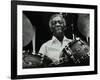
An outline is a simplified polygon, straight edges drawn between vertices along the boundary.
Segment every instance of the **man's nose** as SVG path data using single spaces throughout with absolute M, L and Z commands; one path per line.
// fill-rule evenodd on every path
M 57 22 L 56 25 L 57 26 L 61 25 Z

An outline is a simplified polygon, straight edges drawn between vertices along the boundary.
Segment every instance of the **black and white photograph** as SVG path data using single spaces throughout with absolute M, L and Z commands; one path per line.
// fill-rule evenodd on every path
M 13 45 L 12 52 L 14 52 L 12 60 L 12 68 L 13 66 L 12 73 L 12 78 L 36 78 L 43 77 L 64 76 L 77 75 L 96 74 L 97 72 L 97 60 L 96 62 L 97 54 L 97 41 L 96 43 L 97 37 L 96 33 L 97 25 L 96 21 L 97 17 L 96 10 L 97 10 L 96 6 L 88 5 L 83 5 L 65 4 L 49 3 L 27 2 L 21 1 L 23 2 L 17 1 L 12 1 L 12 15 L 13 13 L 12 20 L 12 41 Z M 17 77 L 14 76 L 17 75 Z
M 90 60 L 89 59 L 90 55 L 89 42 L 90 35 L 89 37 L 89 20 L 90 22 L 89 14 L 81 14 L 67 13 L 57 12 L 59 13 L 53 12 L 55 13 L 47 12 L 35 12 L 23 11 L 23 41 L 23 54 L 22 52 L 23 58 L 23 68 L 30 68 L 47 67 L 51 67 L 76 66 L 82 66 L 89 65 Z

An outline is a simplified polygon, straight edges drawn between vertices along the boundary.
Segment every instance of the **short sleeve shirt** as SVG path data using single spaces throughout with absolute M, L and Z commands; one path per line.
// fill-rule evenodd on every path
M 53 36 L 51 40 L 48 41 L 42 45 L 39 51 L 39 53 L 43 53 L 42 54 L 47 56 L 53 61 L 57 60 L 58 62 L 60 57 L 60 56 L 63 49 L 67 44 L 68 46 L 68 42 L 69 44 L 72 40 L 67 38 L 64 36 L 62 43 L 54 36 Z

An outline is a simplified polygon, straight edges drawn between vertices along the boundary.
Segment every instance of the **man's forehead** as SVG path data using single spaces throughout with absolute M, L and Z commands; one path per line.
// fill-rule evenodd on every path
M 55 16 L 55 18 L 54 16 L 52 20 L 62 20 L 62 17 L 60 16 Z

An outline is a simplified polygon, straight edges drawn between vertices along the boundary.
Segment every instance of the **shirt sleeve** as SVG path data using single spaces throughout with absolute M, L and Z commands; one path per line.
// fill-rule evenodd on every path
M 39 52 L 40 53 L 44 55 L 46 55 L 46 51 L 47 53 L 46 49 L 46 45 L 44 44 L 43 44 L 40 49 Z

